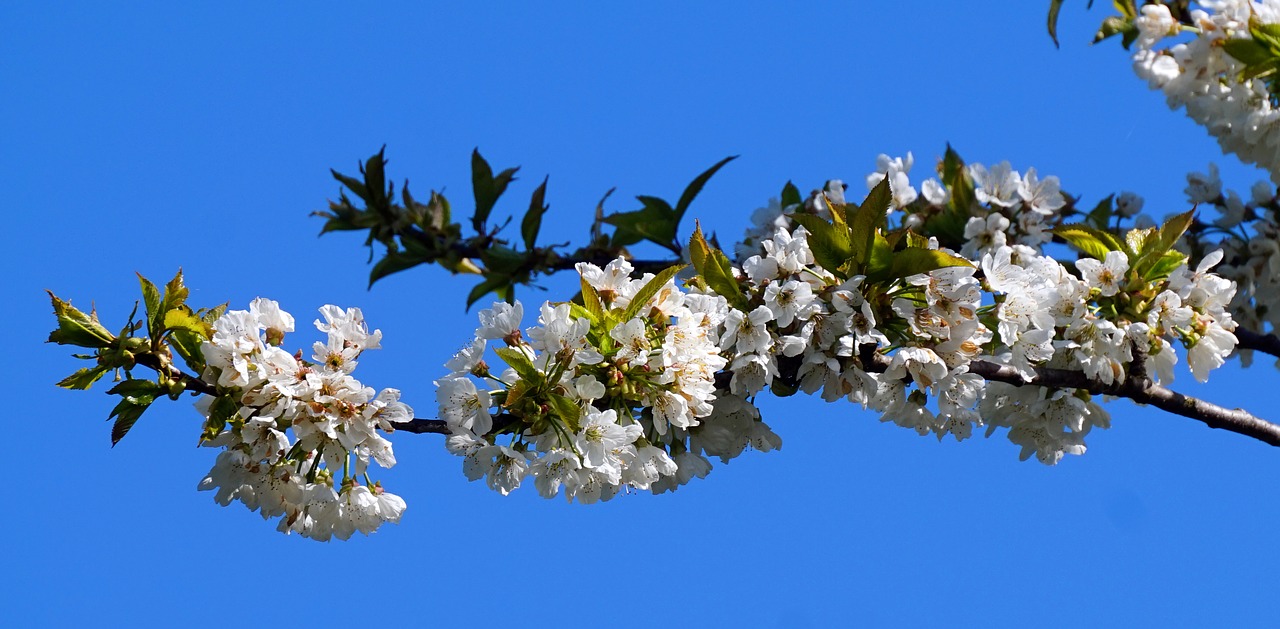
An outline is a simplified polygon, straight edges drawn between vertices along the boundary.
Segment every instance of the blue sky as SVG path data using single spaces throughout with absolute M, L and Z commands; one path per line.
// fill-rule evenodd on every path
M 348 170 L 386 143 L 390 174 L 420 193 L 441 188 L 469 214 L 468 154 L 477 146 L 495 167 L 521 165 L 521 177 L 494 215 L 520 211 L 542 176 L 550 175 L 545 241 L 583 240 L 595 202 L 613 185 L 612 211 L 634 209 L 636 193 L 675 198 L 688 180 L 725 155 L 743 156 L 718 174 L 689 211 L 728 242 L 789 178 L 806 190 L 833 176 L 860 183 L 879 153 L 915 153 L 920 180 L 949 141 L 967 160 L 1035 167 L 1089 201 L 1123 189 L 1140 192 L 1155 215 L 1184 211 L 1184 174 L 1217 160 L 1228 186 L 1244 190 L 1260 175 L 1221 155 L 1206 134 L 1133 77 L 1119 45 L 1086 45 L 1108 8 L 1066 2 L 1057 51 L 1042 28 L 1047 2 L 790 3 L 483 4 L 474 3 L 230 5 L 7 3 L 0 11 L 0 154 L 6 179 L 5 286 L 15 347 L 9 354 L 9 533 L 0 538 L 2 614 L 13 626 L 84 624 L 212 626 L 235 622 L 485 623 L 819 627 L 854 625 L 1267 625 L 1277 617 L 1280 549 L 1269 543 L 1280 520 L 1275 484 L 1280 454 L 1265 445 L 1121 401 L 1109 405 L 1115 427 L 1089 436 L 1089 452 L 1052 468 L 1017 461 L 1018 448 L 1002 438 L 943 444 L 879 422 L 856 407 L 800 397 L 762 402 L 768 421 L 786 441 L 781 453 L 749 453 L 671 496 L 628 496 L 590 507 L 542 500 L 530 489 L 505 498 L 467 481 L 437 435 L 395 437 L 399 464 L 383 478 L 410 503 L 403 523 L 351 542 L 322 544 L 283 535 L 241 507 L 222 508 L 194 488 L 215 455 L 195 448 L 199 419 L 187 402 L 156 405 L 118 447 L 110 449 L 107 396 L 52 387 L 78 365 L 63 349 L 42 343 L 53 323 L 43 289 L 97 308 L 110 327 L 121 325 L 138 293 L 134 271 L 162 280 L 183 267 L 196 304 L 244 306 L 257 295 L 272 297 L 305 322 L 323 303 L 360 306 L 385 336 L 384 350 L 361 359 L 360 378 L 374 387 L 400 387 L 422 416 L 431 414 L 442 362 L 473 334 L 475 317 L 462 308 L 471 283 L 430 268 L 403 272 L 366 291 L 366 252 L 352 233 L 316 238 L 321 222 L 307 215 L 338 193 L 327 169 Z M 1200 388 L 1182 371 L 1177 387 L 1280 420 L 1273 368 L 1231 365 Z M 562 280 L 546 296 L 567 296 Z

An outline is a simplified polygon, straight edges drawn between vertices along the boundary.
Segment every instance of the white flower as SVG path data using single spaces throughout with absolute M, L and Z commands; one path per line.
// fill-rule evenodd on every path
M 1009 219 L 998 213 L 992 213 L 985 218 L 977 217 L 970 218 L 965 227 L 964 236 L 967 240 L 962 249 L 961 254 L 972 259 L 989 251 L 1006 245 L 1006 231 L 1010 225 Z
M 1042 180 L 1038 179 L 1035 168 L 1029 168 L 1019 185 L 1018 193 L 1026 205 L 1036 212 L 1043 215 L 1050 215 L 1062 208 L 1066 203 L 1061 193 L 1059 179 L 1055 176 L 1049 176 Z
M 1018 203 L 1018 195 L 1021 179 L 1017 171 L 1013 170 L 1009 162 L 1005 161 L 993 166 L 988 170 L 984 165 L 975 163 L 969 166 L 970 173 L 975 183 L 975 198 L 981 203 L 1008 208 Z
M 467 429 L 479 435 L 486 434 L 492 427 L 492 419 L 489 413 L 491 402 L 490 394 L 487 390 L 477 389 L 473 381 L 465 377 L 446 377 L 436 382 L 440 417 L 453 426 Z
M 809 318 L 817 309 L 815 302 L 816 298 L 809 284 L 795 280 L 790 280 L 784 283 L 776 282 L 770 284 L 765 291 L 765 304 L 772 312 L 779 328 L 786 328 L 796 319 L 804 320 Z
M 492 308 L 480 311 L 479 316 L 481 326 L 477 333 L 477 337 L 481 339 L 500 339 L 505 341 L 510 345 L 520 338 L 520 327 L 523 316 L 523 305 L 517 300 L 514 304 L 502 302 L 495 303 Z
M 583 419 L 582 430 L 575 436 L 575 446 L 583 458 L 583 465 L 588 468 L 596 468 L 606 465 L 608 452 L 633 442 L 641 435 L 641 427 L 635 424 L 624 426 L 617 424 L 617 413 L 612 409 L 601 411 L 591 409 Z
M 1091 288 L 1098 288 L 1102 296 L 1112 296 L 1116 294 L 1125 281 L 1125 275 L 1129 269 L 1129 262 L 1125 253 L 1120 251 L 1108 251 L 1104 261 L 1100 261 L 1090 258 L 1084 258 L 1077 261 L 1076 266 L 1080 271 L 1083 279 L 1088 283 Z
M 731 310 L 725 320 L 725 331 L 721 337 L 720 344 L 721 349 L 726 351 L 733 350 L 738 354 L 766 352 L 772 343 L 771 337 L 766 325 L 774 317 L 773 313 L 767 306 L 761 305 L 749 314 L 736 310 Z

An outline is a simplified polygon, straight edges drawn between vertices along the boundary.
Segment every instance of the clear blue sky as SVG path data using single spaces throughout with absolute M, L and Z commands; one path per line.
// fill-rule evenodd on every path
M 1045 1 L 737 4 L 662 2 L 533 7 L 530 3 L 385 3 L 357 11 L 348 3 L 205 5 L 5 3 L 0 9 L 0 155 L 5 185 L 5 321 L 15 343 L 6 354 L 9 493 L 0 511 L 11 524 L 0 542 L 0 625 L 224 626 L 228 623 L 526 624 L 813 627 L 978 625 L 1265 626 L 1277 619 L 1280 451 L 1121 401 L 1110 405 L 1115 428 L 1089 436 L 1090 452 L 1053 468 L 1017 461 L 1018 448 L 1002 438 L 943 444 L 888 425 L 855 407 L 799 397 L 761 404 L 786 443 L 781 453 L 749 453 L 671 496 L 628 496 L 590 507 L 541 500 L 531 489 L 505 498 L 466 480 L 438 436 L 397 436 L 398 466 L 383 476 L 410 504 L 403 523 L 351 542 L 323 544 L 281 534 L 241 507 L 222 508 L 194 489 L 215 455 L 195 448 L 199 419 L 187 401 L 156 406 L 118 447 L 110 449 L 107 396 L 58 390 L 52 384 L 78 366 L 63 349 L 41 343 L 53 323 L 43 289 L 97 308 L 113 327 L 122 324 L 137 294 L 135 271 L 160 279 L 183 267 L 197 303 L 244 306 L 257 295 L 273 297 L 305 322 L 321 304 L 358 305 L 384 334 L 386 349 L 361 359 L 360 377 L 374 387 L 398 386 L 423 416 L 434 411 L 432 380 L 475 327 L 462 302 L 471 285 L 433 269 L 415 269 L 366 290 L 366 252 L 353 234 L 316 237 L 321 221 L 307 216 L 338 194 L 329 167 L 347 170 L 386 143 L 393 178 L 409 178 L 420 196 L 441 186 L 469 214 L 468 154 L 477 145 L 496 167 L 522 165 L 522 177 L 496 215 L 520 211 L 537 181 L 550 174 L 547 240 L 583 239 L 594 202 L 613 185 L 612 210 L 634 209 L 636 193 L 675 197 L 690 178 L 726 154 L 741 154 L 707 188 L 690 212 L 730 241 L 788 178 L 807 190 L 834 176 L 859 183 L 880 152 L 916 155 L 920 180 L 949 140 L 968 160 L 1034 166 L 1090 201 L 1123 188 L 1140 192 L 1156 215 L 1185 210 L 1183 174 L 1217 158 L 1228 184 L 1244 191 L 1259 175 L 1220 155 L 1207 135 L 1135 79 L 1118 45 L 1086 45 L 1108 8 L 1067 2 L 1057 51 L 1044 33 Z M 1183 371 L 1177 384 L 1216 401 L 1280 419 L 1275 369 L 1229 367 L 1201 388 Z

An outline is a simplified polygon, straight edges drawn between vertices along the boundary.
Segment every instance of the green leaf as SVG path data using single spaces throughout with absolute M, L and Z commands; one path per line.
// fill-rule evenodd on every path
M 677 221 L 674 210 L 663 199 L 647 196 L 637 196 L 643 205 L 641 210 L 618 213 L 603 218 L 603 222 L 612 225 L 617 228 L 613 236 L 613 244 L 617 246 L 627 246 L 645 239 L 670 249 L 677 232 Z
M 623 322 L 628 321 L 638 315 L 647 313 L 641 313 L 642 309 L 647 308 L 650 300 L 655 297 L 664 286 L 675 277 L 677 273 L 688 265 L 679 264 L 666 268 L 657 274 L 634 294 L 623 314 Z
M 361 199 L 368 202 L 368 195 L 363 183 L 356 179 L 339 173 L 335 170 L 331 169 L 331 173 L 333 177 L 353 192 Z
M 780 199 L 780 206 L 784 210 L 793 206 L 800 206 L 803 202 L 799 189 L 789 180 L 781 192 Z
M 1073 224 L 1071 225 L 1061 225 L 1054 228 L 1052 232 L 1086 255 L 1099 260 L 1105 259 L 1107 253 L 1111 251 L 1122 251 L 1124 248 L 1114 236 L 1108 232 L 1096 229 L 1083 224 Z
M 368 287 L 371 287 L 379 280 L 392 274 L 403 271 L 428 261 L 423 256 L 401 251 L 388 251 L 385 256 L 371 268 Z
M 543 216 L 549 208 L 544 202 L 546 188 L 548 180 L 544 179 L 542 183 L 535 191 L 532 196 L 529 208 L 522 221 L 521 230 L 525 245 L 527 250 L 534 250 L 537 236 L 539 232 Z
M 548 398 L 551 407 L 555 413 L 565 424 L 569 432 L 575 433 L 580 430 L 581 417 L 582 409 L 575 401 L 566 396 L 554 393 L 549 393 Z
M 1124 244 L 1126 253 L 1131 259 L 1141 254 L 1147 247 L 1147 242 L 1149 238 L 1155 240 L 1158 231 L 1154 228 L 1146 229 L 1135 229 L 1128 230 L 1125 234 Z
M 1123 47 L 1128 49 L 1134 39 L 1138 34 L 1138 30 L 1132 19 L 1127 19 L 1121 16 L 1109 16 L 1103 21 L 1095 35 L 1092 43 L 1096 44 L 1118 34 L 1123 34 L 1122 43 Z
M 159 336 L 163 315 L 160 309 L 160 294 L 157 286 L 140 274 L 136 274 L 139 280 L 148 324 L 148 334 L 153 337 Z
M 206 366 L 201 347 L 203 341 L 208 339 L 203 334 L 198 335 L 183 329 L 174 329 L 169 336 L 169 345 L 184 361 L 193 373 L 201 374 Z
M 184 330 L 207 340 L 207 330 L 204 323 L 189 307 L 182 305 L 166 312 L 163 319 L 163 330 Z
M 973 263 L 968 260 L 937 250 L 917 248 L 909 248 L 893 253 L 888 273 L 889 277 L 897 279 L 904 279 L 912 275 L 929 272 L 938 269 L 948 267 L 974 267 Z
M 1261 64 L 1275 60 L 1274 56 L 1268 48 L 1254 39 L 1226 39 L 1223 43 L 1223 49 L 1232 57 L 1248 66 Z
M 690 258 L 698 274 L 714 292 L 725 298 L 732 307 L 745 312 L 748 306 L 747 301 L 733 273 L 733 266 L 726 256 L 718 249 L 711 247 L 706 241 L 700 228 L 700 224 L 696 223 L 695 231 L 690 240 L 689 246 Z
M 1051 0 L 1048 16 L 1047 23 L 1048 32 L 1055 46 L 1059 48 L 1059 41 L 1057 35 L 1057 26 L 1059 13 L 1063 0 Z
M 888 177 L 884 177 L 871 191 L 860 206 L 857 206 L 852 216 L 848 217 L 852 257 L 860 267 L 865 267 L 871 258 L 875 240 L 880 228 L 884 226 L 886 221 L 886 213 L 892 198 Z
M 953 148 L 948 143 L 944 156 L 941 175 L 943 182 L 951 193 L 947 205 L 952 211 L 965 215 L 976 201 L 975 192 L 975 187 L 963 160 Z
M 477 233 L 481 233 L 485 231 L 488 218 L 497 200 L 505 191 L 510 182 L 514 180 L 518 168 L 508 168 L 495 177 L 487 161 L 486 161 L 475 148 L 472 155 L 472 180 L 476 209 L 472 221 L 473 226 Z
M 500 358 L 516 371 L 521 378 L 532 383 L 539 383 L 544 380 L 544 376 L 533 364 L 525 353 L 519 349 L 511 347 L 502 347 L 494 350 Z
M 1087 215 L 1085 221 L 1088 225 L 1101 230 L 1105 230 L 1114 214 L 1113 209 L 1114 193 L 1101 200 Z
M 678 230 L 678 226 L 689 206 L 711 177 L 721 168 L 729 162 L 737 158 L 739 156 L 730 156 L 721 160 L 711 167 L 696 177 L 685 189 L 677 203 L 674 209 L 674 221 Z
M 893 248 L 882 234 L 875 232 L 873 236 L 873 241 L 864 274 L 870 279 L 878 280 L 888 278 L 894 255 Z
M 165 286 L 163 297 L 160 306 L 160 312 L 167 313 L 171 310 L 185 304 L 190 292 L 188 288 L 184 285 L 183 275 L 181 267 L 174 276 Z
M 365 199 L 369 206 L 382 215 L 388 215 L 391 208 L 386 192 L 385 169 L 386 161 L 384 157 L 385 144 L 380 151 L 365 161 L 361 168 L 365 181 L 366 195 Z
M 158 383 L 147 380 L 135 379 L 129 379 L 120 383 L 107 393 L 123 396 L 121 400 L 110 413 L 108 419 L 115 418 L 115 423 L 112 429 L 112 445 L 117 444 L 128 432 L 157 396 L 163 394 L 164 390 Z
M 57 386 L 64 388 L 78 390 L 85 390 L 90 388 L 92 384 L 102 377 L 106 373 L 111 370 L 107 367 L 99 365 L 94 367 L 80 369 L 71 375 L 58 382 Z
M 849 230 L 840 228 L 815 215 L 798 213 L 791 216 L 792 220 L 806 229 L 809 233 L 808 242 L 816 261 L 822 266 L 830 270 L 838 268 L 855 254 L 849 240 Z
M 1140 256 L 1131 262 L 1131 268 L 1141 277 L 1148 280 L 1153 277 L 1154 267 L 1159 264 L 1194 222 L 1194 209 L 1171 217 L 1157 230 L 1149 230 L 1155 233 L 1148 236 Z
M 164 393 L 164 389 L 157 383 L 151 380 L 131 378 L 122 381 L 108 391 L 108 395 L 120 395 L 127 398 L 132 398 L 138 400 L 142 400 L 148 398 L 154 398 Z
M 64 301 L 56 297 L 51 291 L 47 291 L 51 299 L 55 315 L 58 321 L 58 328 L 49 335 L 48 342 L 97 349 L 108 347 L 116 337 L 101 325 L 94 311 L 86 314 L 72 306 L 70 302 Z
M 1187 256 L 1176 250 L 1170 250 L 1160 256 L 1142 276 L 1145 280 L 1149 281 L 1166 278 L 1176 269 L 1185 264 L 1187 260 Z
M 209 415 L 205 423 L 205 431 L 200 440 L 204 440 L 215 437 L 223 431 L 229 421 L 236 417 L 239 408 L 234 398 L 230 394 L 216 397 L 209 409 Z
M 510 279 L 499 275 L 487 275 L 486 279 L 472 289 L 468 296 L 466 304 L 467 310 L 477 301 L 490 292 L 497 292 L 510 284 Z
M 593 324 L 601 321 L 604 315 L 605 309 L 598 293 L 594 286 L 589 283 L 585 277 L 580 276 L 581 293 L 583 300 L 583 306 L 588 313 Z

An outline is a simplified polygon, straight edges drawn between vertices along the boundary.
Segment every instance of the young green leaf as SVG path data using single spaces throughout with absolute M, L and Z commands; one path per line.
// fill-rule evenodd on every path
M 502 347 L 495 350 L 498 356 L 512 368 L 523 379 L 533 383 L 541 382 L 544 378 L 543 374 L 536 368 L 525 353 L 517 348 L 509 347 Z
M 968 260 L 941 251 L 921 248 L 909 248 L 893 253 L 888 276 L 895 279 L 904 279 L 912 275 L 929 272 L 938 269 L 948 267 L 973 267 L 973 263 Z
M 551 392 L 548 396 L 548 400 L 555 413 L 565 424 L 569 432 L 575 433 L 580 430 L 582 408 L 569 397 Z
M 1083 224 L 1073 224 L 1071 225 L 1060 225 L 1052 230 L 1054 234 L 1062 238 L 1068 243 L 1086 255 L 1100 260 L 1105 259 L 1107 253 L 1111 251 L 1122 251 L 1124 248 L 1114 236 L 1108 232 L 1096 229 Z
M 1048 16 L 1047 23 L 1048 32 L 1055 46 L 1059 48 L 1059 43 L 1057 35 L 1057 25 L 1060 10 L 1063 0 L 1051 0 Z
M 58 382 L 57 386 L 68 389 L 83 390 L 89 389 L 93 383 L 99 379 L 110 370 L 108 367 L 99 365 L 92 367 L 79 369 L 71 375 Z
M 695 231 L 691 237 L 689 247 L 690 257 L 698 274 L 715 293 L 725 297 L 730 305 L 739 310 L 746 311 L 748 306 L 746 299 L 733 273 L 732 264 L 720 250 L 711 247 L 706 241 L 700 228 L 700 224 L 696 224 Z
M 95 312 L 86 314 L 72 306 L 70 302 L 60 300 L 51 291 L 47 291 L 51 299 L 55 315 L 58 321 L 59 327 L 49 335 L 48 342 L 97 349 L 108 347 L 116 337 L 102 326 L 98 320 Z
M 584 309 L 590 314 L 590 320 L 594 323 L 601 321 L 604 315 L 605 309 L 598 293 L 594 286 L 589 283 L 585 277 L 580 276 L 580 283 Z
M 143 302 L 147 318 L 147 326 L 148 334 L 154 338 L 160 334 L 163 314 L 160 310 L 160 303 L 161 297 L 157 286 L 139 273 L 137 273 L 143 297 Z
M 847 227 L 842 229 L 815 215 L 798 213 L 791 216 L 792 220 L 803 227 L 809 232 L 808 243 L 816 261 L 826 269 L 836 269 L 842 265 L 855 254 L 849 239 L 849 231 Z
M 204 324 L 196 314 L 189 307 L 182 305 L 166 312 L 163 319 L 163 330 L 183 330 L 207 340 L 207 331 Z
M 648 306 L 648 302 L 670 281 L 674 278 L 676 274 L 687 265 L 679 264 L 667 268 L 657 274 L 634 294 L 623 314 L 623 320 L 628 321 L 638 315 L 645 314 L 642 310 Z

